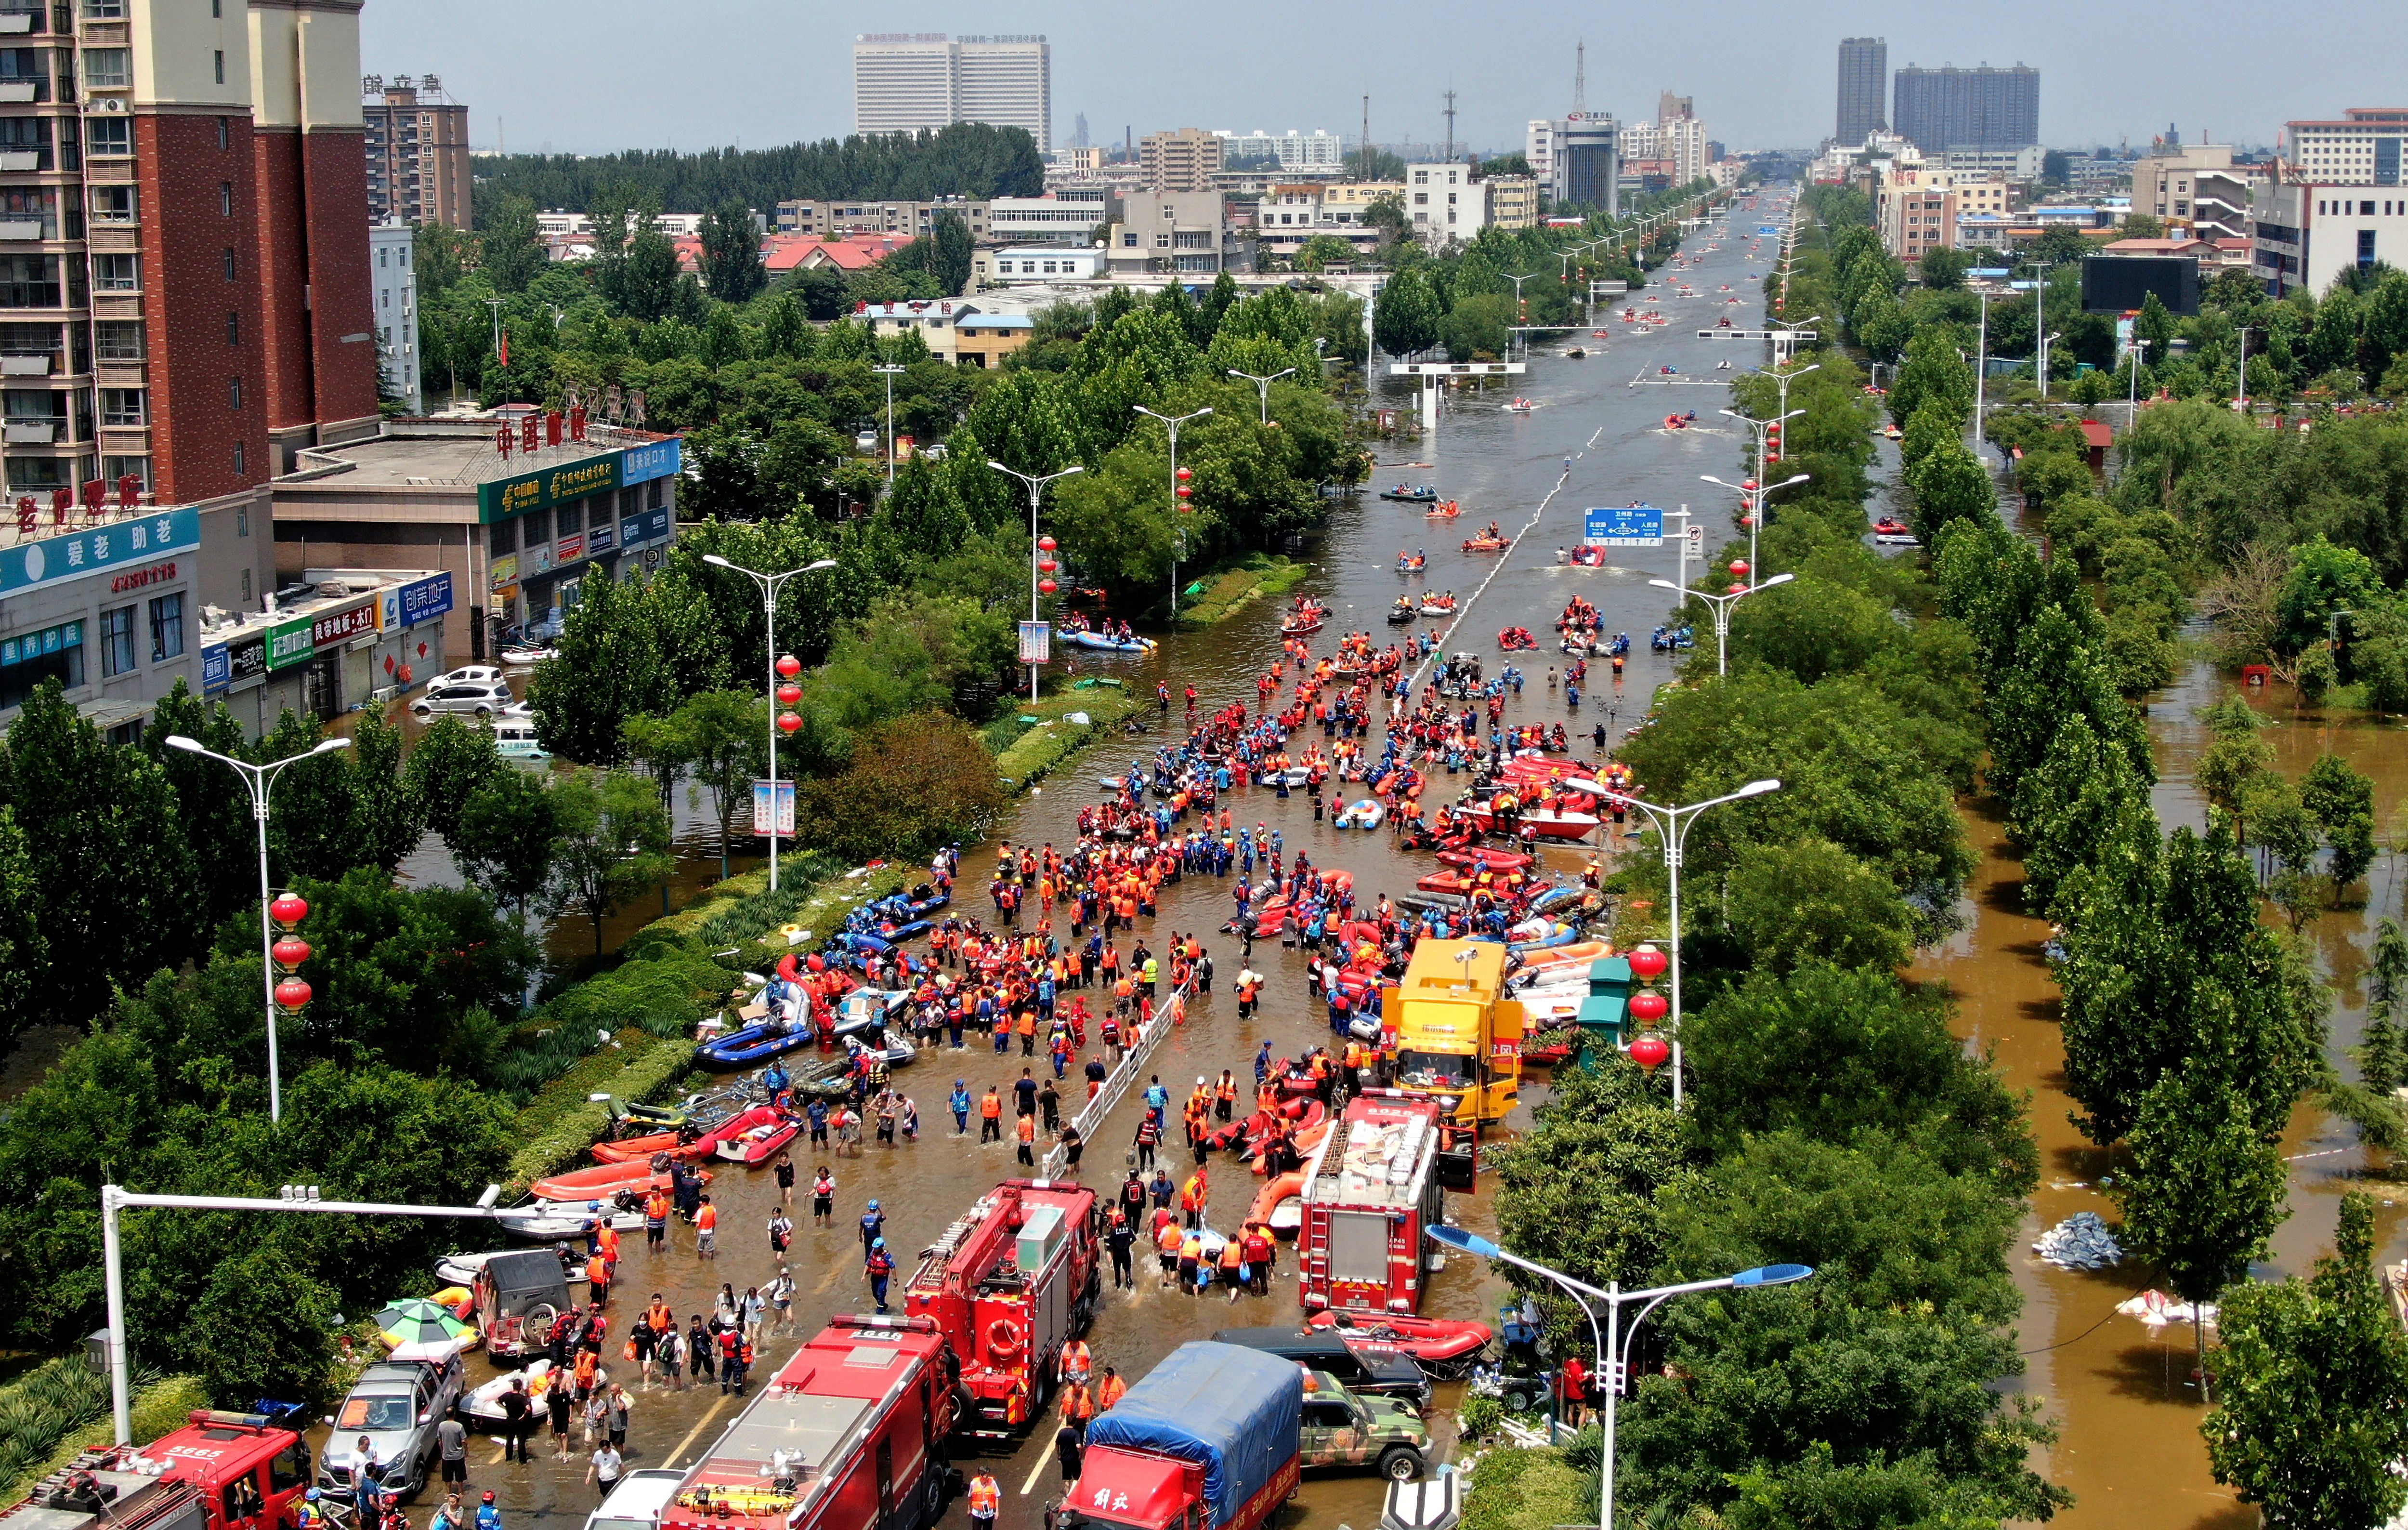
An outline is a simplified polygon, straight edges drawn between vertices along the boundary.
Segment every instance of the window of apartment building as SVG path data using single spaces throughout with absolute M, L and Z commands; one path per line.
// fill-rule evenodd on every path
M 217 127 L 218 148 L 222 152 L 230 148 L 230 119 L 221 115 L 217 120 Z
M 91 21 L 122 20 L 126 18 L 128 0 L 84 0 L 82 10 L 84 18 Z
M 31 100 L 47 101 L 50 97 L 50 82 L 46 50 L 24 48 L 0 49 L 0 84 L 30 84 L 33 88 Z
M 8 423 L 63 426 L 68 418 L 67 396 L 63 393 L 40 389 L 9 389 L 0 395 L 0 412 L 4 412 Z
M 83 51 L 82 71 L 86 86 L 96 89 L 125 89 L 131 86 L 130 50 L 120 48 L 107 49 L 87 49 Z
M 36 155 L 36 169 L 49 170 L 52 166 L 49 120 L 32 117 L 0 117 L 0 153 L 31 152 Z
M 123 363 L 143 361 L 146 354 L 144 328 L 140 321 L 105 320 L 94 324 L 94 352 L 98 360 Z
M 53 191 L 44 188 L 8 187 L 0 189 L 0 222 L 32 221 L 39 224 L 41 238 L 59 238 Z
M 127 157 L 133 154 L 131 122 L 123 118 L 94 118 L 91 120 L 85 148 L 92 157 Z
M 152 599 L 149 603 L 151 642 L 151 662 L 155 663 L 179 657 L 185 652 L 184 597 L 180 591 Z
M 147 423 L 143 390 L 136 388 L 105 388 L 100 391 L 102 425 L 115 426 L 141 426 Z
M 104 677 L 113 677 L 131 672 L 136 668 L 136 607 L 130 605 L 101 613 L 99 636 Z
M 233 247 L 224 247 L 222 257 L 222 267 L 224 280 L 231 281 L 236 280 L 236 250 Z
M 220 188 L 221 212 L 222 216 L 231 217 L 234 213 L 234 187 L 232 181 L 222 181 Z
M 214 53 L 214 82 L 221 85 L 225 84 L 225 55 L 223 50 L 216 50 Z M 213 0 L 213 14 L 217 1 Z
M 140 289 L 139 255 L 128 253 L 105 253 L 92 256 L 94 289 L 101 292 L 135 292 Z
M 2376 261 L 2376 231 L 2372 229 L 2357 230 L 2357 250 L 2356 264 L 2361 267 L 2372 267 Z
M 239 314 L 236 311 L 228 311 L 226 323 L 227 344 L 236 345 L 240 344 L 239 328 Z
M 102 476 L 113 484 L 129 477 L 135 479 L 143 492 L 151 490 L 151 458 L 147 455 L 108 455 L 102 458 Z
M 242 409 L 242 379 L 237 375 L 229 378 L 229 399 L 230 409 L 237 411 Z
M 237 441 L 234 443 L 232 455 L 234 470 L 239 475 L 246 470 L 244 443 Z
M 55 308 L 63 306 L 59 257 L 44 255 L 0 255 L 0 309 Z

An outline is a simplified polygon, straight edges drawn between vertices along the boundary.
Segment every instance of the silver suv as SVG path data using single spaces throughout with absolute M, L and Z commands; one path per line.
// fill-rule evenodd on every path
M 460 1401 L 465 1384 L 465 1363 L 456 1355 L 443 1362 L 384 1362 L 367 1366 L 329 1422 L 333 1428 L 320 1460 L 320 1487 L 345 1494 L 351 1491 L 353 1461 L 363 1436 L 367 1439 L 369 1463 L 385 1487 L 405 1500 L 414 1497 L 433 1478 L 437 1447 L 436 1429 Z
M 466 682 L 432 686 L 410 705 L 412 712 L 422 716 L 442 714 L 470 714 L 481 718 L 491 716 L 511 706 L 515 700 L 506 683 L 497 680 Z

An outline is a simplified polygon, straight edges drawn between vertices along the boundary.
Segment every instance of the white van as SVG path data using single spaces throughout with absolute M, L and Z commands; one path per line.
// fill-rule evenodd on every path
M 500 756 L 506 759 L 541 762 L 551 758 L 538 742 L 537 726 L 532 716 L 514 708 L 492 719 L 490 725 Z
M 589 1514 L 584 1530 L 656 1530 L 663 1509 L 668 1506 L 687 1473 L 673 1469 L 640 1469 L 627 1473 L 604 1503 Z

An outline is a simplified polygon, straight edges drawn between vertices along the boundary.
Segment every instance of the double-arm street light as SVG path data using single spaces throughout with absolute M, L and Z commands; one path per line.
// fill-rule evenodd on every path
M 1712 475 L 1700 475 L 1701 481 L 1732 490 L 1741 496 L 1749 531 L 1749 560 L 1752 576 L 1762 568 L 1758 560 L 1757 539 L 1766 516 L 1767 498 L 1770 492 L 1810 481 L 1811 475 L 1801 473 L 1777 484 L 1766 484 L 1760 478 L 1734 485 Z
M 1183 424 L 1214 413 L 1213 408 L 1207 406 L 1184 415 L 1175 416 L 1166 415 L 1141 405 L 1132 405 L 1132 411 L 1163 423 L 1168 437 L 1168 454 L 1174 529 L 1178 525 L 1178 516 L 1184 509 L 1185 493 L 1180 476 L 1177 455 L 1179 430 Z M 1170 613 L 1175 620 L 1177 613 L 1178 581 L 1178 553 L 1183 544 L 1183 532 L 1175 536 L 1169 591 Z M 1265 400 L 1265 416 L 1267 421 L 1267 393 L 1269 381 L 1295 369 L 1291 368 L 1269 378 L 1254 379 L 1262 390 Z M 1232 375 L 1252 376 L 1233 370 Z
M 1698 816 L 1707 809 L 1778 791 L 1783 784 L 1776 778 L 1756 780 L 1728 794 L 1686 805 L 1670 805 L 1649 802 L 1629 794 L 1609 791 L 1603 795 L 1610 801 L 1647 816 L 1658 831 L 1669 879 L 1670 984 L 1669 1030 L 1672 1045 L 1673 1091 L 1674 1109 L 1679 1109 L 1683 1098 L 1682 1052 L 1679 1037 L 1682 1011 L 1680 881 L 1685 836 Z
M 1815 1273 L 1813 1266 L 1786 1263 L 1757 1267 L 1719 1277 L 1626 1292 L 1614 1281 L 1603 1290 L 1506 1250 L 1490 1240 L 1448 1224 L 1426 1225 L 1426 1235 L 1444 1248 L 1519 1267 L 1548 1279 L 1569 1293 L 1589 1320 L 1599 1358 L 1598 1380 L 1603 1387 L 1600 1530 L 1612 1530 L 1613 1520 L 1617 1402 L 1626 1383 L 1624 1352 L 1654 1308 L 1675 1295 L 1727 1289 L 1763 1289 L 1805 1280 Z M 1626 1305 L 1641 1306 L 1626 1335 L 1619 1313 Z M 1591 1302 L 1603 1303 L 1607 1309 L 1607 1321 L 1601 1326 Z
M 888 488 L 892 489 L 895 476 L 896 440 L 893 389 L 895 377 L 908 373 L 908 368 L 890 363 L 872 368 L 873 374 L 882 375 L 885 380 L 886 400 L 885 419 L 886 428 L 886 474 Z
M 1794 575 L 1783 572 L 1755 584 L 1739 585 L 1727 593 L 1716 594 L 1684 586 L 1673 581 L 1651 578 L 1649 585 L 1676 592 L 1684 599 L 1697 599 L 1708 602 L 1713 611 L 1717 646 L 1718 674 L 1727 675 L 1727 639 L 1732 607 L 1744 597 L 1793 581 Z
M 780 711 L 777 701 L 779 651 L 774 636 L 779 590 L 789 579 L 837 567 L 835 559 L 820 559 L 802 567 L 776 573 L 765 573 L 734 563 L 715 553 L 703 556 L 707 564 L 743 574 L 759 585 L 764 599 L 765 628 L 770 707 L 767 743 L 769 888 L 775 891 L 779 885 L 779 810 L 776 754 Z
M 271 787 L 276 775 L 287 766 L 316 756 L 351 747 L 349 738 L 329 738 L 305 753 L 258 765 L 210 750 L 186 735 L 171 735 L 165 741 L 168 746 L 220 761 L 237 772 L 251 795 L 257 830 L 267 1062 L 272 1123 L 280 1123 L 280 1074 L 278 1036 L 273 922 L 271 913 L 273 895 L 269 881 L 267 840 Z
M 1229 368 L 1227 375 L 1252 382 L 1257 386 L 1259 410 L 1258 423 L 1266 427 L 1268 424 L 1268 386 L 1274 382 L 1296 371 L 1297 368 L 1291 367 L 1268 375 L 1258 375 Z M 1208 409 L 1198 412 L 1211 412 Z
M 1051 482 L 1083 471 L 1082 466 L 1076 464 L 1050 474 L 1032 476 L 990 458 L 988 468 L 1021 481 L 1028 490 L 1030 515 L 1030 568 L 1031 590 L 1030 623 L 1039 620 L 1039 558 L 1038 526 L 1042 489 Z M 1029 696 L 1032 702 L 1038 699 L 1039 666 L 1032 660 L 1029 667 Z

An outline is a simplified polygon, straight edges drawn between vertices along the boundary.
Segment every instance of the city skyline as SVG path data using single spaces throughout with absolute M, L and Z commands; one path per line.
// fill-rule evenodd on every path
M 1457 142 L 1482 151 L 1518 148 L 1527 120 L 1569 108 L 1577 26 L 1555 7 L 1512 3 L 1469 30 L 1421 0 L 1378 7 L 1342 4 L 1309 14 L 1247 0 L 1221 10 L 1226 25 L 1200 32 L 1164 17 L 1119 12 L 1110 22 L 1059 0 L 1026 0 L 1002 12 L 945 0 L 870 13 L 808 13 L 766 0 L 693 0 L 693 24 L 657 31 L 652 11 L 621 0 L 521 0 L 512 15 L 561 65 L 532 72 L 511 51 L 441 46 L 488 28 L 490 8 L 463 0 L 369 0 L 363 14 L 365 68 L 435 68 L 470 107 L 477 149 L 596 153 L 629 148 L 762 146 L 847 136 L 853 129 L 852 46 L 856 32 L 1045 33 L 1051 41 L 1055 129 L 1083 112 L 1095 143 L 1199 124 L 1360 134 L 1361 95 L 1369 93 L 1374 141 L 1439 143 L 1445 136 L 1443 91 L 1458 92 Z M 2051 0 L 2014 8 L 1990 4 L 1901 24 L 1837 5 L 1737 0 L 1709 26 L 1588 36 L 1588 104 L 1627 120 L 1651 118 L 1661 91 L 1691 96 L 1714 137 L 1736 149 L 1812 147 L 1832 133 L 1832 62 L 1842 37 L 1883 34 L 1892 67 L 2028 64 L 2047 77 L 2040 138 L 2054 147 L 2146 140 L 2172 120 L 2187 138 L 2271 144 L 2285 120 L 2390 102 L 2401 91 L 2386 62 L 2408 38 L 2408 17 L 2352 12 L 2352 48 L 2316 50 L 2316 13 L 2340 21 L 2338 6 L 2311 6 L 2301 26 L 2258 40 L 2247 73 L 2231 70 L 2228 37 L 2213 27 L 2172 35 L 2150 17 Z M 1767 45 L 1733 53 L 1734 35 Z M 618 46 L 642 24 L 645 47 Z

